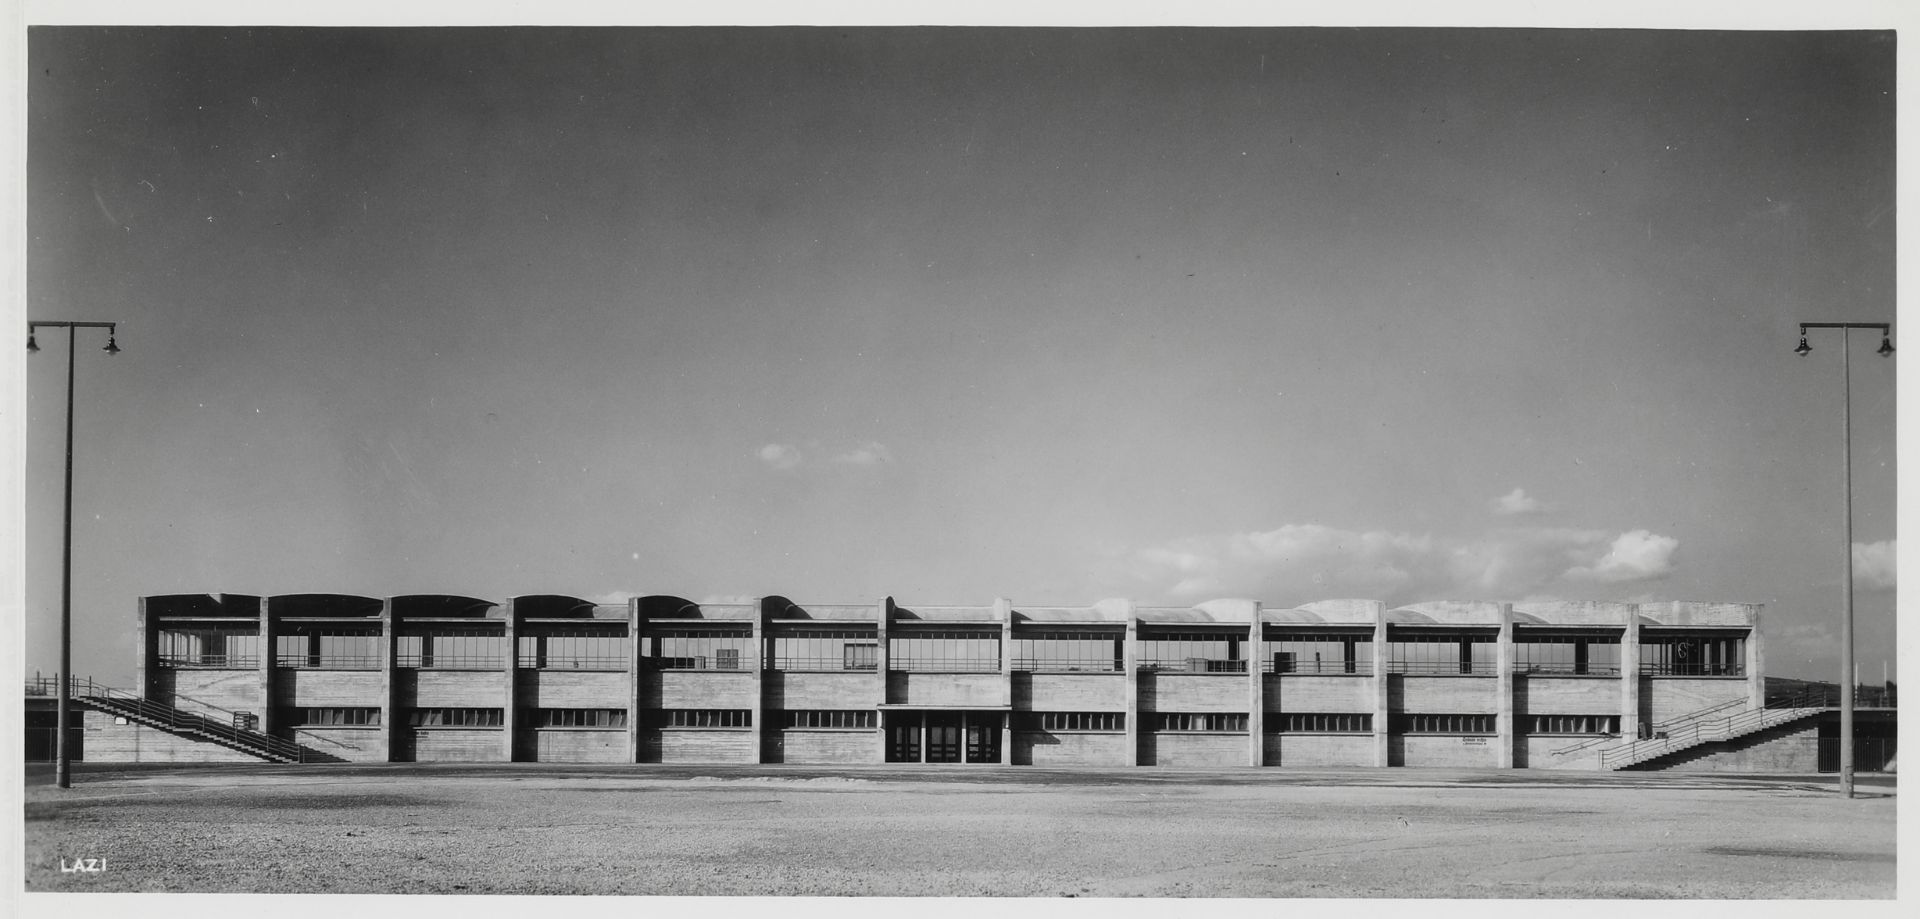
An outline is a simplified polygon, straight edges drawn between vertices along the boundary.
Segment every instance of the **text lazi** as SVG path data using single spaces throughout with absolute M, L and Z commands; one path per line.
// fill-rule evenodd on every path
M 88 873 L 104 872 L 106 868 L 106 860 L 102 858 L 77 858 L 70 860 L 64 857 L 59 860 L 59 870 L 63 873 L 73 873 L 77 872 Z

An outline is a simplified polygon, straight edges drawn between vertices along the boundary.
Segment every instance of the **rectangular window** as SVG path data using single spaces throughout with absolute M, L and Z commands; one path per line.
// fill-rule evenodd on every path
M 1267 712 L 1263 720 L 1264 730 L 1269 733 L 1351 733 L 1370 734 L 1372 730 L 1372 715 L 1367 713 L 1327 713 Z
M 872 628 L 817 628 L 786 626 L 772 636 L 773 669 L 781 671 L 806 671 L 827 672 L 876 669 L 878 656 L 877 631 Z
M 877 726 L 877 712 L 870 710 L 790 710 L 781 713 L 782 727 L 786 729 L 871 729 Z
M 605 729 L 624 728 L 627 724 L 627 714 L 626 709 L 554 708 L 542 708 L 534 711 L 530 720 L 536 728 L 598 728 Z
M 632 644 L 623 626 L 592 629 L 563 629 L 548 631 L 523 632 L 517 636 L 517 666 L 522 669 L 623 671 L 627 669 Z
M 1119 732 L 1125 730 L 1125 714 L 1121 712 L 1049 712 L 1015 712 L 1014 730 L 1023 731 L 1066 732 Z
M 1000 669 L 1000 634 L 998 630 L 989 632 L 965 630 L 916 630 L 893 631 L 889 636 L 889 668 L 898 671 L 996 672 Z
M 1495 641 L 1497 636 L 1491 633 L 1401 632 L 1390 636 L 1387 652 L 1389 673 L 1421 675 L 1493 675 L 1497 666 Z
M 1244 713 L 1188 713 L 1162 712 L 1155 715 L 1155 730 L 1162 732 L 1236 732 L 1243 733 L 1248 730 L 1248 715 Z
M 1286 633 L 1270 633 L 1263 639 L 1260 658 L 1263 671 L 1286 674 L 1317 675 L 1370 675 L 1372 671 L 1373 642 L 1370 634 Z
M 1649 636 L 1643 633 L 1640 670 L 1642 674 L 1661 676 L 1744 676 L 1746 638 L 1707 636 Z
M 495 728 L 503 726 L 503 710 L 498 708 L 417 708 L 410 711 L 408 724 L 413 727 L 445 727 Z
M 450 628 L 415 632 L 404 632 L 396 637 L 396 651 L 395 666 L 403 668 L 434 669 L 503 669 L 507 664 L 507 648 L 504 631 L 497 629 L 472 629 Z
M 1248 665 L 1243 653 L 1246 637 L 1244 630 L 1240 634 L 1212 632 L 1177 632 L 1157 631 L 1139 636 L 1138 664 L 1141 670 L 1206 673 L 1245 673 Z
M 1611 735 L 1619 733 L 1619 715 L 1535 715 L 1528 718 L 1527 733 L 1539 735 Z
M 751 710 L 666 709 L 649 713 L 647 723 L 651 728 L 751 728 Z
M 334 726 L 377 726 L 381 724 L 381 709 L 376 707 L 300 707 L 285 710 L 282 716 L 282 725 L 289 727 Z
M 1496 716 L 1489 714 L 1402 714 L 1395 716 L 1395 732 L 1402 734 L 1492 734 L 1496 732 Z
M 1620 641 L 1617 635 L 1592 634 L 1586 635 L 1550 635 L 1521 633 L 1516 635 L 1514 647 L 1514 672 L 1544 675 L 1572 675 L 1617 676 L 1620 671 Z
M 675 629 L 650 635 L 650 658 L 654 669 L 681 670 L 749 670 L 753 669 L 752 633 L 744 628 L 717 628 L 713 629 Z
M 244 629 L 228 627 L 196 628 L 162 628 L 157 635 L 157 661 L 161 666 L 183 668 L 236 669 L 251 669 L 259 666 L 260 642 L 256 625 Z
M 1122 668 L 1124 637 L 1123 633 L 1092 631 L 1046 631 L 1038 632 L 1016 633 L 1013 639 L 1013 669 L 1027 671 L 1088 672 L 1113 672 Z
M 291 669 L 377 669 L 381 667 L 382 637 L 379 632 L 362 629 L 337 629 L 301 626 L 275 636 L 275 667 Z

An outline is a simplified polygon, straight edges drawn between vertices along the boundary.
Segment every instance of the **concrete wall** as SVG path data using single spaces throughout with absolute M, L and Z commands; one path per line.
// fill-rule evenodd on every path
M 1247 733 L 1166 733 L 1143 731 L 1140 735 L 1140 765 L 1199 767 L 1245 766 L 1248 762 L 1249 741 Z
M 1123 711 L 1126 704 L 1127 682 L 1123 673 L 1017 673 L 1013 674 L 1012 703 L 1016 710 L 1065 711 Z
M 516 702 L 520 709 L 556 708 L 626 709 L 630 707 L 630 681 L 625 672 L 520 670 L 517 677 Z
M 1390 765 L 1411 767 L 1496 768 L 1499 761 L 1499 739 L 1492 736 L 1432 735 L 1401 735 L 1390 738 Z
M 1607 740 L 1563 755 L 1556 752 L 1580 745 L 1595 738 L 1575 735 L 1534 735 L 1521 738 L 1516 747 L 1515 767 L 1552 770 L 1561 769 L 1596 771 L 1600 769 L 1599 760 L 1600 751 L 1621 742 L 1618 738 Z
M 1747 699 L 1749 689 L 1744 678 L 1691 678 L 1643 677 L 1641 685 L 1642 708 L 1655 724 L 1723 702 Z
M 1265 765 L 1284 767 L 1370 767 L 1374 765 L 1373 735 L 1369 733 L 1361 734 L 1327 734 L 1289 733 L 1264 735 Z
M 282 707 L 382 707 L 386 701 L 382 674 L 377 671 L 302 670 L 278 670 L 274 672 L 274 692 L 277 704 Z
M 283 732 L 287 739 L 306 748 L 312 761 L 329 762 L 384 762 L 388 760 L 388 750 L 379 727 L 298 727 L 287 729 Z
M 876 762 L 876 731 L 865 730 L 789 729 L 772 733 L 768 739 L 768 762 L 827 764 L 859 764 Z
M 1556 714 L 1617 716 L 1620 711 L 1623 693 L 1620 680 L 1590 677 L 1516 676 L 1514 683 L 1515 703 L 1515 716 Z
M 502 673 L 498 671 L 463 671 L 399 670 L 394 676 L 396 703 L 403 708 L 503 708 L 507 702 Z
M 537 762 L 622 762 L 626 760 L 626 733 L 624 729 L 603 730 L 591 729 L 538 729 L 526 732 L 522 738 L 523 748 Z
M 1072 732 L 1014 731 L 1013 746 L 1010 752 L 1012 765 L 1056 765 L 1127 766 L 1133 764 L 1125 732 Z
M 753 709 L 757 701 L 757 688 L 753 672 L 738 672 L 656 671 L 644 675 L 641 688 L 642 706 L 647 708 L 668 709 Z
M 1145 712 L 1248 712 L 1249 676 L 1243 673 L 1211 674 L 1145 673 L 1140 676 L 1140 709 Z
M 765 675 L 766 706 L 770 711 L 791 710 L 845 710 L 873 708 L 878 696 L 878 677 L 874 672 L 822 673 L 788 673 L 770 672 Z
M 182 737 L 134 723 L 115 724 L 115 716 L 104 712 L 88 710 L 79 712 L 85 762 L 263 763 L 260 758 L 196 738 Z
M 219 670 L 156 668 L 153 674 L 154 698 L 185 711 L 207 713 L 214 709 L 260 713 L 265 707 L 258 670 Z M 211 712 L 224 721 L 227 716 L 222 712 Z
M 643 761 L 666 763 L 750 763 L 756 761 L 758 752 L 755 748 L 755 733 L 748 729 L 662 729 L 649 738 L 643 753 Z
M 1263 678 L 1267 711 L 1319 713 L 1369 713 L 1373 712 L 1375 685 L 1371 676 L 1288 676 L 1268 675 Z
M 421 728 L 397 727 L 395 743 L 400 746 L 399 756 L 404 757 L 411 751 L 411 761 L 420 762 L 444 761 L 455 762 L 498 762 L 504 759 L 503 728 Z
M 1396 712 L 1447 714 L 1493 714 L 1497 712 L 1497 681 L 1494 677 L 1397 675 L 1389 678 L 1389 707 Z
M 890 672 L 888 676 L 887 694 L 889 703 L 938 706 L 1009 705 L 1011 693 L 1007 676 L 999 673 L 983 674 L 963 673 Z

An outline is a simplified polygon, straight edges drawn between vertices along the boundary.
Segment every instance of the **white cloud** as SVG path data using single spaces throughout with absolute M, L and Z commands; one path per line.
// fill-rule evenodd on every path
M 1856 585 L 1862 589 L 1883 591 L 1894 590 L 1897 580 L 1897 561 L 1896 540 L 1884 540 L 1872 543 L 1853 543 L 1852 548 L 1852 565 Z
M 884 464 L 892 462 L 891 452 L 885 445 L 875 441 L 868 441 L 853 450 L 835 457 L 833 461 L 837 463 L 864 466 Z
M 1622 534 L 1614 540 L 1607 554 L 1593 564 L 1571 568 L 1565 574 L 1570 579 L 1614 583 L 1658 579 L 1670 575 L 1673 570 L 1673 556 L 1679 544 L 1677 539 L 1641 529 Z
M 633 597 L 640 596 L 636 592 L 620 590 L 617 590 L 581 598 L 596 605 L 619 605 L 624 604 Z
M 789 470 L 801 464 L 802 456 L 798 448 L 789 444 L 770 443 L 760 448 L 758 455 L 760 459 L 772 468 L 778 470 Z
M 734 595 L 710 594 L 696 601 L 699 605 L 733 605 L 758 603 L 762 598 L 749 595 Z
M 1556 594 L 1546 588 L 1571 581 L 1620 583 L 1664 577 L 1672 572 L 1677 540 L 1639 530 L 1615 536 L 1604 531 L 1563 528 L 1505 528 L 1463 540 L 1389 531 L 1351 531 L 1315 524 L 1289 524 L 1268 531 L 1192 536 L 1118 554 L 1115 560 L 1137 585 L 1173 598 L 1195 600 L 1224 596 L 1253 596 L 1276 601 L 1358 596 L 1394 602 L 1456 598 L 1512 599 Z
M 1523 488 L 1516 487 L 1513 491 L 1491 502 L 1493 513 L 1500 516 L 1517 516 L 1537 513 L 1544 510 L 1544 505 L 1539 501 L 1527 495 Z

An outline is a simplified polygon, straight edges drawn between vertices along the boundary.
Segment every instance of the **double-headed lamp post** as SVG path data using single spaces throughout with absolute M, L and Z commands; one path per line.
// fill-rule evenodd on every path
M 119 354 L 115 333 L 117 324 L 112 322 L 38 321 L 29 320 L 28 352 L 40 351 L 35 334 L 39 328 L 66 328 L 69 333 L 66 416 L 60 645 L 56 726 L 56 785 L 61 788 L 70 787 L 70 753 L 68 743 L 71 682 L 71 607 L 74 385 L 75 341 L 79 328 L 106 328 L 110 335 L 104 350 L 110 354 Z
M 1883 338 L 1877 353 L 1883 357 L 1893 354 L 1889 323 L 1812 322 L 1800 324 L 1800 341 L 1794 352 L 1803 357 L 1812 350 L 1807 341 L 1807 329 L 1839 329 L 1842 337 L 1843 392 L 1842 437 L 1843 453 L 1844 563 L 1843 589 L 1841 711 L 1839 765 L 1839 784 L 1842 797 L 1853 798 L 1854 782 L 1853 739 L 1854 709 L 1854 626 L 1850 425 L 1850 332 L 1855 329 L 1878 330 Z

